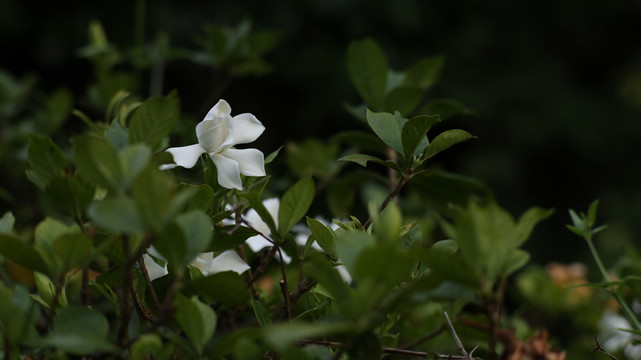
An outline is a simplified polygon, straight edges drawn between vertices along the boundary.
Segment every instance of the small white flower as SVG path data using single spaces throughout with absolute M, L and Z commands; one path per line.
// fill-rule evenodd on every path
M 147 254 L 143 254 L 143 261 L 149 277 L 151 282 L 152 281 L 168 274 L 166 262 L 164 267 L 161 267 L 151 256 Z
M 242 190 L 241 174 L 247 176 L 265 176 L 264 163 L 264 156 L 262 152 L 256 149 L 236 149 L 232 146 L 253 142 L 262 134 L 265 128 L 255 116 L 249 113 L 245 113 L 231 117 L 231 108 L 225 100 L 220 100 L 208 113 L 203 120 L 195 127 L 198 140 L 197 144 L 181 147 L 169 147 L 166 151 L 172 154 L 175 164 L 168 164 L 161 166 L 161 169 L 169 169 L 179 166 L 191 169 L 196 163 L 201 155 L 205 153 L 209 155 L 216 166 L 218 175 L 218 183 L 224 188 Z
M 191 265 L 196 267 L 206 276 L 225 271 L 233 271 L 239 274 L 239 275 L 251 268 L 232 250 L 227 250 L 215 257 L 213 256 L 213 252 L 203 253 L 191 262 Z
M 245 221 L 253 228 L 263 235 L 271 238 L 271 231 L 268 226 L 254 209 L 250 209 L 244 217 Z M 272 243 L 260 235 L 256 235 L 247 239 L 246 242 L 253 252 L 257 252 L 267 247 L 273 247 Z M 278 216 L 280 203 L 278 198 L 271 198 L 263 201 L 264 206 L 274 221 L 277 229 L 278 227 Z M 281 248 L 281 252 L 283 256 L 283 261 L 287 264 L 291 263 L 291 259 Z M 277 258 L 280 256 L 276 253 Z

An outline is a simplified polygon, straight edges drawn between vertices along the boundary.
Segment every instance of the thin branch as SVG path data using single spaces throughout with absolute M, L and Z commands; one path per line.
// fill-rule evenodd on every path
M 154 289 L 145 264 L 141 255 L 141 257 L 139 257 L 137 261 L 141 270 L 141 271 L 149 289 L 153 300 L 156 307 L 156 309 L 160 310 L 160 303 L 156 293 Z
M 406 174 L 402 177 L 396 186 L 387 196 L 377 211 L 380 213 L 384 210 L 391 200 L 392 200 L 399 194 L 401 190 L 407 182 L 409 176 L 413 171 L 413 169 L 409 169 Z M 372 217 L 370 217 L 363 226 L 364 229 L 367 230 L 373 221 Z
M 279 248 L 275 246 L 271 248 L 269 252 L 265 257 L 256 271 L 251 278 L 247 281 L 246 286 L 248 287 L 258 279 L 264 272 L 266 268 L 269 263 L 273 258 L 275 254 L 278 249 Z
M 448 324 L 459 349 L 459 350 L 463 356 L 463 359 L 471 360 L 473 359 L 472 354 L 476 349 L 478 346 L 473 349 L 470 353 L 467 353 L 460 339 L 457 334 L 451 321 L 447 313 L 448 312 L 444 312 L 445 317 Z
M 426 358 L 430 355 L 434 354 L 440 359 L 466 359 L 481 360 L 478 358 L 473 358 L 468 355 L 458 355 L 436 354 L 430 352 L 416 351 L 403 349 L 399 348 L 394 348 L 384 347 L 380 350 L 385 354 L 393 354 Z M 343 349 L 343 343 L 337 342 L 318 340 L 300 340 L 296 342 L 300 346 L 316 345 L 323 346 L 334 349 Z
M 594 351 L 598 351 L 603 353 L 607 356 L 613 360 L 617 360 L 615 357 L 603 348 L 601 346 L 598 341 L 597 337 L 595 335 L 594 339 L 596 344 L 594 350 Z
M 411 348 L 436 336 L 443 332 L 446 329 L 445 325 L 441 326 L 435 330 L 405 344 L 401 346 L 401 349 L 406 349 Z
M 249 286 L 252 292 L 252 295 L 255 300 L 260 301 L 260 295 L 256 286 L 255 282 L 252 282 Z M 242 260 L 246 263 L 248 263 L 246 255 L 244 250 L 244 246 L 241 244 L 237 246 L 237 250 Z M 248 278 L 251 279 L 253 278 L 253 273 L 250 267 L 247 271 Z
M 284 264 L 283 256 L 280 247 L 276 247 L 280 258 L 280 263 L 282 278 L 279 282 L 283 296 L 285 300 L 287 319 L 291 321 L 292 317 L 291 315 L 292 307 L 288 286 L 286 271 Z

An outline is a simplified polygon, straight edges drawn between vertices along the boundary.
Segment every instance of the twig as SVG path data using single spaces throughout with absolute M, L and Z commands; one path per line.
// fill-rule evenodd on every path
M 445 317 L 448 324 L 459 349 L 459 350 L 463 356 L 463 359 L 469 360 L 473 360 L 472 354 L 476 349 L 478 346 L 473 349 L 468 354 L 467 352 L 463 346 L 463 345 L 455 330 L 453 325 L 447 313 L 448 312 L 444 312 Z
M 393 354 L 418 357 L 425 358 L 433 353 L 429 352 L 417 351 L 403 349 L 399 348 L 395 348 L 383 347 L 381 351 L 386 354 Z M 343 349 L 343 343 L 337 342 L 318 340 L 300 340 L 296 342 L 300 346 L 316 345 L 325 346 L 329 348 L 336 349 Z M 469 359 L 480 360 L 477 358 L 473 358 L 468 355 L 456 355 L 438 354 L 434 354 L 440 359 Z
M 265 270 L 270 261 L 273 259 L 278 248 L 278 247 L 273 246 L 261 263 L 259 267 L 250 279 L 247 281 L 246 286 L 248 287 L 258 279 L 258 277 L 263 274 Z
M 296 290 L 292 293 L 290 293 L 290 299 L 292 304 L 295 304 L 302 295 L 311 289 L 316 285 L 316 281 L 310 277 L 306 276 L 304 276 L 299 282 Z
M 405 175 L 401 178 L 397 185 L 386 197 L 381 205 L 378 210 L 379 213 L 383 211 L 392 199 L 393 199 L 399 194 L 401 190 L 407 182 L 409 176 L 413 171 L 413 169 L 409 169 Z M 372 217 L 370 217 L 363 226 L 364 229 L 367 230 L 373 221 Z
M 614 356 L 604 349 L 601 346 L 598 341 L 597 337 L 595 336 L 594 338 L 596 345 L 594 349 L 594 351 L 598 351 L 603 353 L 610 358 L 614 360 L 617 360 Z
M 280 247 L 276 247 L 280 258 L 280 263 L 282 278 L 279 282 L 283 296 L 285 300 L 287 319 L 291 321 L 292 317 L 291 314 L 292 306 L 288 286 L 286 271 L 284 264 L 283 256 Z
M 427 334 L 409 342 L 401 346 L 401 349 L 407 349 L 415 346 L 434 337 L 438 335 L 444 331 L 446 327 L 443 325 L 441 326 L 435 330 Z
M 252 295 L 255 300 L 260 301 L 260 295 L 256 286 L 255 281 L 250 284 L 250 288 L 252 292 Z M 246 263 L 248 263 L 244 248 L 242 244 L 241 244 L 237 246 L 237 250 L 242 260 Z M 253 273 L 250 267 L 247 271 L 247 276 L 248 274 L 249 279 L 253 278 Z
M 151 295 L 153 300 L 156 307 L 156 309 L 160 310 L 160 303 L 148 273 L 146 266 L 143 261 L 142 256 L 140 256 L 137 261 L 138 263 L 144 278 L 145 278 L 147 285 L 150 290 Z
M 120 303 L 122 310 L 122 317 L 120 326 L 118 330 L 118 339 L 121 345 L 125 345 L 128 340 L 128 328 L 131 317 L 131 309 L 129 305 L 130 299 L 130 283 L 133 283 L 133 261 L 131 260 L 130 249 L 130 243 L 129 239 L 126 235 L 123 239 L 123 250 L 125 259 L 123 273 L 124 273 L 123 280 L 122 297 L 121 295 Z

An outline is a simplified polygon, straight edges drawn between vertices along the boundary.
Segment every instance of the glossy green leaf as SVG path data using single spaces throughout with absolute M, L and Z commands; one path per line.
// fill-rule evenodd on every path
M 163 350 L 161 338 L 155 334 L 143 334 L 131 345 L 131 360 L 144 360 L 152 358 L 154 359 L 158 359 L 162 358 L 162 350 Z
M 187 246 L 185 250 L 185 256 L 182 263 L 186 267 L 190 262 L 208 247 L 213 235 L 212 226 L 208 216 L 203 212 L 199 210 L 193 210 L 178 216 L 175 221 L 181 229 L 185 237 Z
M 146 225 L 156 231 L 160 231 L 165 221 L 169 221 L 167 212 L 172 200 L 172 195 L 174 191 L 174 184 L 171 177 L 168 173 L 161 171 L 156 167 L 150 164 L 137 176 L 133 183 L 132 193 L 141 215 Z M 182 205 L 181 207 L 175 210 L 182 210 Z M 188 197 L 186 196 L 184 200 L 187 201 Z
M 440 116 L 418 116 L 409 120 L 402 128 L 401 137 L 405 156 L 409 157 L 420 154 L 428 144 L 426 136 L 427 133 L 434 124 L 440 122 Z
M 93 199 L 95 192 L 95 187 L 90 184 L 83 178 L 73 174 L 73 176 L 58 176 L 51 181 L 47 187 L 46 192 L 47 196 L 55 203 L 57 207 L 66 212 L 77 219 L 82 219 L 87 208 Z
M 415 87 L 425 90 L 430 88 L 438 80 L 443 68 L 445 60 L 444 56 L 427 57 L 423 59 L 409 69 L 406 74 L 404 80 L 404 85 Z
M 333 230 L 319 221 L 308 216 L 306 222 L 309 228 L 312 233 L 313 237 L 317 242 L 322 249 L 333 257 L 337 256 L 336 255 L 336 251 L 335 238 Z
M 118 118 L 114 118 L 110 126 L 104 133 L 104 138 L 114 147 L 119 150 L 126 148 L 129 144 L 129 133 L 121 124 Z
M 15 223 L 15 218 L 12 212 L 8 211 L 0 218 L 0 234 L 8 234 L 12 232 L 13 231 L 13 227 Z
M 132 144 L 143 142 L 148 145 L 151 149 L 156 149 L 163 139 L 169 135 L 179 117 L 180 111 L 180 102 L 178 98 L 177 93 L 174 91 L 165 97 L 154 97 L 150 98 L 140 105 L 131 116 L 129 124 L 129 137 Z
M 21 265 L 28 269 L 48 274 L 49 272 L 49 266 L 40 252 L 32 245 L 14 235 L 8 234 L 0 234 L 0 254 L 16 263 Z
M 94 184 L 112 190 L 120 187 L 122 179 L 122 166 L 116 149 L 110 144 L 102 139 L 90 136 L 80 136 L 73 139 L 74 147 L 74 157 L 78 172 L 81 176 Z
M 36 286 L 37 291 L 44 303 L 48 308 L 52 307 L 54 295 L 56 290 L 54 283 L 46 275 L 36 271 L 34 274 L 34 278 Z M 67 306 L 68 302 L 64 286 L 59 296 L 58 303 L 55 307 L 62 306 Z
M 186 210 L 190 210 L 197 209 L 204 211 L 206 211 L 210 209 L 214 200 L 214 190 L 210 186 L 206 184 L 196 185 L 182 183 L 178 185 L 179 191 L 190 189 L 192 193 L 187 203 Z
M 120 232 L 132 234 L 141 232 L 145 230 L 145 223 L 134 201 L 127 197 L 119 196 L 105 199 L 101 201 L 95 201 L 89 206 L 88 213 L 89 218 L 99 226 L 114 232 Z
M 433 157 L 437 154 L 447 149 L 456 144 L 467 141 L 476 137 L 467 132 L 459 129 L 455 129 L 451 130 L 445 131 L 444 132 L 435 137 L 427 147 L 424 155 L 424 159 L 429 159 Z
M 195 296 L 189 299 L 179 293 L 174 300 L 174 305 L 176 310 L 175 315 L 176 320 L 187 336 L 195 346 L 199 355 L 202 355 L 202 351 L 204 346 L 213 335 L 216 328 L 216 324 L 217 318 L 215 313 L 211 307 L 203 303 Z
M 119 151 L 120 160 L 123 166 L 124 176 L 129 179 L 133 179 L 146 168 L 151 158 L 151 151 L 147 145 L 138 143 L 125 148 Z
M 516 245 L 519 246 L 525 242 L 530 235 L 534 227 L 541 221 L 550 217 L 554 213 L 554 209 L 545 209 L 537 207 L 532 207 L 522 214 L 518 221 L 516 225 L 515 232 L 515 237 Z
M 2 282 L 0 282 L 0 314 L 0 327 L 2 330 L 4 345 L 11 345 L 36 343 L 37 339 L 36 326 L 36 322 L 40 313 L 39 307 L 29 296 L 29 291 L 25 288 L 21 286 L 8 287 Z
M 46 344 L 71 354 L 84 355 L 97 351 L 103 351 L 112 352 L 118 349 L 107 340 L 109 329 L 109 323 L 104 315 L 87 307 L 73 305 L 61 308 L 53 322 L 53 328 L 50 334 L 44 339 Z
M 193 283 L 193 287 L 212 301 L 220 303 L 230 308 L 240 305 L 246 304 L 250 300 L 250 295 L 242 278 L 236 273 L 232 271 L 228 271 L 211 275 L 197 280 Z
M 271 319 L 269 313 L 265 307 L 260 301 L 253 299 L 251 299 L 251 304 L 258 322 L 261 327 L 264 327 L 271 324 Z
M 349 46 L 347 53 L 347 66 L 350 77 L 353 84 L 365 102 L 372 107 L 376 109 L 381 108 L 387 81 L 387 75 L 388 69 L 386 57 L 378 45 L 372 39 L 363 39 L 365 40 L 352 42 Z
M 52 179 L 58 176 L 63 175 L 65 167 L 68 166 L 68 162 L 64 155 L 58 146 L 48 137 L 31 134 L 29 138 L 28 158 L 31 169 L 26 172 L 28 178 L 43 191 Z
M 373 162 L 377 164 L 382 165 L 389 168 L 394 170 L 402 174 L 402 171 L 398 165 L 394 162 L 389 160 L 385 160 L 378 158 L 374 156 L 363 154 L 351 154 L 340 158 L 338 161 L 348 161 L 356 163 L 361 166 L 366 167 L 368 162 Z
M 306 259 L 306 261 L 303 266 L 304 273 L 309 275 L 325 288 L 334 300 L 341 301 L 347 301 L 350 290 L 348 286 L 328 259 L 319 253 L 311 253 Z
M 284 237 L 291 229 L 295 225 L 303 218 L 310 206 L 314 198 L 315 191 L 315 187 L 313 179 L 310 176 L 299 181 L 288 189 L 283 196 L 280 202 L 279 212 L 278 216 L 279 232 Z
M 403 146 L 401 136 L 401 131 L 407 120 L 404 118 L 397 112 L 393 114 L 382 112 L 378 113 L 367 110 L 367 121 L 369 125 L 378 137 L 386 144 L 399 153 L 403 154 Z
M 235 248 L 239 245 L 243 244 L 249 237 L 257 235 L 258 233 L 248 227 L 242 226 L 229 225 L 227 226 L 214 228 L 214 239 L 209 246 L 208 251 L 212 251 L 219 252 Z

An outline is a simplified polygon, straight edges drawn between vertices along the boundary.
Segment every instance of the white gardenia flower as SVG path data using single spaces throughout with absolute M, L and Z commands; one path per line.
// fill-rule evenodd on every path
M 198 140 L 197 144 L 181 147 L 169 147 L 166 151 L 172 154 L 175 163 L 163 165 L 161 169 L 169 169 L 179 166 L 191 169 L 196 163 L 201 155 L 205 153 L 209 155 L 216 166 L 218 175 L 218 183 L 224 188 L 242 190 L 241 174 L 247 176 L 265 176 L 264 161 L 264 154 L 256 149 L 234 149 L 235 145 L 253 142 L 262 134 L 266 127 L 253 115 L 248 112 L 231 117 L 231 107 L 226 101 L 221 99 L 208 113 L 203 120 L 195 127 Z
M 191 265 L 196 267 L 206 276 L 220 272 L 233 271 L 240 275 L 251 267 L 245 263 L 235 251 L 231 250 L 227 250 L 215 257 L 213 256 L 213 252 L 203 253 L 191 262 Z
M 254 209 L 250 209 L 244 217 L 245 220 L 249 225 L 260 233 L 271 238 L 271 231 L 268 226 Z M 253 252 L 257 252 L 267 247 L 273 247 L 272 243 L 260 235 L 256 235 L 247 239 L 246 242 Z M 263 201 L 264 206 L 274 221 L 277 228 L 278 228 L 278 216 L 280 203 L 278 198 L 271 198 Z M 287 264 L 291 263 L 291 259 L 281 248 L 281 252 L 283 257 L 283 261 Z M 279 256 L 277 252 L 276 254 L 277 258 Z

